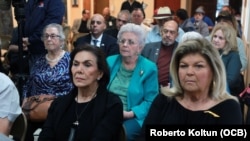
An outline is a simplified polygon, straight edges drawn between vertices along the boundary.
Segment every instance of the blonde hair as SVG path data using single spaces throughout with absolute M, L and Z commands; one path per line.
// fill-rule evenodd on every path
M 216 31 L 221 30 L 224 36 L 226 43 L 225 47 L 221 50 L 223 50 L 222 54 L 227 54 L 231 51 L 236 51 L 238 50 L 237 43 L 237 34 L 235 30 L 232 26 L 227 23 L 221 22 L 223 23 L 220 23 L 216 24 L 211 33 L 211 42 L 213 39 L 213 37 Z
M 185 56 L 189 54 L 200 54 L 208 63 L 211 68 L 213 74 L 213 78 L 211 82 L 210 83 L 209 93 L 209 97 L 215 100 L 235 99 L 237 102 L 237 98 L 231 95 L 226 92 L 226 74 L 225 70 L 224 65 L 217 50 L 214 48 L 210 42 L 203 38 L 201 39 L 194 39 L 185 41 L 179 44 L 174 53 L 170 64 L 170 71 L 171 77 L 173 81 L 173 86 L 171 89 L 167 89 L 163 88 L 161 90 L 162 94 L 163 94 L 170 97 L 174 97 L 178 96 L 183 97 L 184 93 L 179 81 L 178 74 L 180 60 Z

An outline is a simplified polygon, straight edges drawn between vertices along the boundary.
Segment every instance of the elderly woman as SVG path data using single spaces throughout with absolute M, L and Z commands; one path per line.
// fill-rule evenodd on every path
M 170 73 L 172 74 L 172 78 L 174 82 L 174 86 L 169 89 L 162 89 L 160 94 L 154 99 L 147 117 L 144 123 L 142 133 L 139 140 L 145 140 L 145 127 L 148 125 L 155 125 L 157 124 L 168 125 L 226 125 L 243 124 L 243 120 L 239 102 L 238 102 L 237 98 L 231 95 L 226 92 L 226 75 L 223 63 L 217 50 L 205 39 L 194 39 L 185 41 L 178 46 L 176 50 L 170 65 Z
M 40 57 L 33 66 L 33 68 L 27 81 L 23 89 L 23 99 L 24 97 L 23 104 L 24 104 L 28 97 L 33 96 L 44 94 L 50 94 L 59 97 L 67 94 L 73 89 L 73 84 L 70 78 L 69 71 L 70 53 L 63 50 L 65 39 L 65 37 L 62 26 L 58 24 L 53 23 L 48 25 L 44 28 L 42 38 L 48 54 L 40 56 Z M 44 121 L 36 122 L 29 120 L 28 128 L 26 138 L 28 140 L 33 140 L 33 134 L 36 129 L 42 127 Z
M 118 141 L 120 130 L 122 127 L 123 116 L 122 103 L 118 96 L 110 93 L 107 89 L 110 77 L 110 72 L 103 50 L 88 44 L 86 44 L 74 49 L 71 53 L 70 69 L 71 77 L 74 83 L 74 87 L 71 93 L 63 97 L 57 98 L 52 104 L 49 110 L 48 117 L 39 136 L 39 141 L 61 141 L 65 140 L 70 141 Z
M 151 103 L 158 93 L 158 73 L 157 69 L 156 64 L 141 56 L 140 54 L 144 46 L 145 42 L 145 34 L 144 30 L 141 26 L 131 23 L 122 26 L 118 34 L 118 38 L 120 54 L 108 57 L 107 59 L 111 72 L 111 77 L 108 89 L 112 92 L 118 95 L 121 99 L 123 103 L 123 115 L 124 119 L 123 126 L 124 126 L 128 141 L 133 141 L 139 133 L 141 129 L 142 124 L 148 112 Z

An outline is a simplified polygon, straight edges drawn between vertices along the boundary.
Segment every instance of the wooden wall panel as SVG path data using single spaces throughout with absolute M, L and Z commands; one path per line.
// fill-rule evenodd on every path
M 156 9 L 160 7 L 167 6 L 172 10 L 175 11 L 180 8 L 180 0 L 155 0 L 155 4 L 154 9 Z

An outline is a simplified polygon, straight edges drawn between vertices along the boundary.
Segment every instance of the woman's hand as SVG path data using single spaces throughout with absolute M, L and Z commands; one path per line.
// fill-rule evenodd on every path
M 132 111 L 123 111 L 124 120 L 125 119 L 129 119 L 134 117 L 134 112 Z

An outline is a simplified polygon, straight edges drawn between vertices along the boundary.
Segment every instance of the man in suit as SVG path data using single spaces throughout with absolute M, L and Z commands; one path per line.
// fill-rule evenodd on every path
M 115 54 L 119 54 L 119 48 L 117 43 L 117 39 L 111 36 L 104 33 L 103 33 L 106 28 L 106 23 L 104 17 L 100 14 L 95 14 L 91 17 L 90 22 L 90 34 L 84 36 L 77 39 L 74 43 L 74 47 L 85 44 L 86 43 L 99 47 L 105 52 L 106 56 L 114 55 Z
M 143 56 L 156 63 L 158 68 L 158 76 L 159 86 L 167 86 L 169 87 L 171 82 L 170 78 L 169 69 L 170 64 L 173 53 L 178 44 L 176 41 L 176 39 L 178 35 L 178 24 L 175 20 L 171 19 L 171 20 L 166 21 L 163 25 L 160 32 L 162 39 L 161 41 L 155 42 L 150 43 L 146 44 L 142 52 L 142 56 Z

